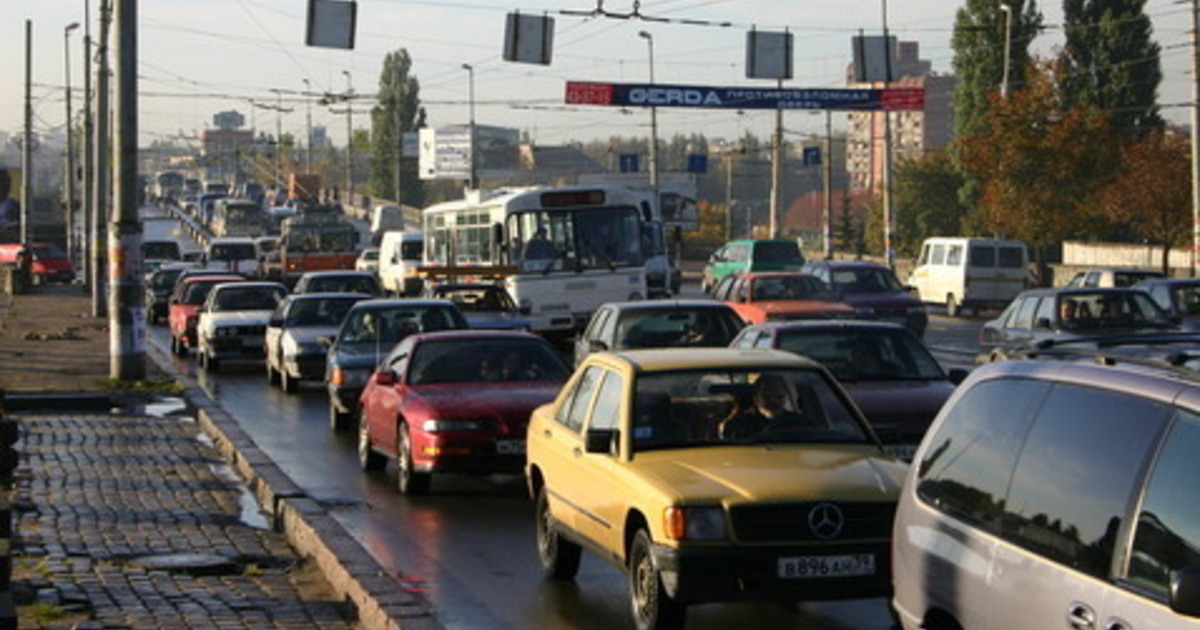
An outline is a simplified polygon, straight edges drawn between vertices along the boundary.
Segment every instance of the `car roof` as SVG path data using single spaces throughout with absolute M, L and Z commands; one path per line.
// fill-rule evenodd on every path
M 711 309 L 724 310 L 729 308 L 727 303 L 714 299 L 692 298 L 688 299 L 652 300 L 643 300 L 605 303 L 602 307 L 610 307 L 624 311 L 649 310 L 698 309 Z
M 454 303 L 448 300 L 428 298 L 373 298 L 375 299 L 362 300 L 354 305 L 353 309 L 370 309 L 396 307 L 415 307 L 448 306 L 452 308 L 457 308 Z
M 348 269 L 346 270 L 325 270 L 305 272 L 300 279 L 308 278 L 321 277 L 352 276 L 356 277 L 367 276 L 376 277 L 370 272 Z
M 288 294 L 287 300 L 291 302 L 308 301 L 312 301 L 324 299 L 349 299 L 371 297 L 367 294 L 352 292 L 318 292 L 314 293 Z
M 1047 288 L 1031 289 L 1024 291 L 1017 297 L 1043 295 L 1068 295 L 1091 294 L 1105 294 L 1109 293 L 1114 294 L 1146 294 L 1143 290 L 1131 287 L 1057 287 L 1053 288 Z
M 450 339 L 473 339 L 482 340 L 505 339 L 529 339 L 541 341 L 546 341 L 543 337 L 527 331 L 491 329 L 463 328 L 465 329 L 450 329 L 412 334 L 405 338 L 411 339 L 413 344 L 417 344 L 427 341 L 435 341 L 443 338 Z
M 226 274 L 205 274 L 186 275 L 180 281 L 186 284 L 197 282 L 238 282 L 247 281 L 244 277 L 236 275 Z
M 271 288 L 280 288 L 287 292 L 286 286 L 279 282 L 265 281 L 250 281 L 243 279 L 238 279 L 237 281 L 225 283 L 214 288 L 214 290 L 220 289 L 224 284 L 235 285 L 240 289 Z
M 801 271 L 764 271 L 760 272 L 749 272 L 737 274 L 737 277 L 742 278 L 753 279 L 771 277 L 793 277 L 802 276 L 816 278 L 813 274 Z
M 841 329 L 907 330 L 903 325 L 892 322 L 865 320 L 833 319 L 835 320 L 798 320 L 776 321 L 757 323 L 746 327 L 744 332 L 754 330 L 784 330 L 813 329 L 818 330 Z
M 646 349 L 596 353 L 588 357 L 587 361 L 605 361 L 628 364 L 635 369 L 643 372 L 674 371 L 693 369 L 738 369 L 767 368 L 774 369 L 797 368 L 820 368 L 819 364 L 803 356 L 780 350 L 761 348 L 690 348 Z
M 830 268 L 862 268 L 881 269 L 888 270 L 887 266 L 876 262 L 863 260 L 818 260 L 814 261 L 810 261 L 809 265 L 814 266 L 826 266 Z

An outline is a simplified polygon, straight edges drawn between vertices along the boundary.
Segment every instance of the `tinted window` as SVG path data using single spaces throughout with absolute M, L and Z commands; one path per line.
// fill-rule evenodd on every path
M 1014 379 L 992 381 L 976 385 L 962 397 L 945 418 L 935 435 L 930 440 L 919 465 L 917 494 L 935 508 L 994 532 L 999 532 L 1004 501 L 1021 442 L 1038 404 L 1049 388 L 1047 384 L 1029 380 Z
M 788 241 L 765 241 L 756 243 L 754 252 L 755 260 L 759 262 L 802 264 L 803 258 L 796 243 Z
M 1025 262 L 1024 249 L 1020 247 L 1006 246 L 1002 246 L 998 248 L 998 266 L 1004 268 L 1020 268 L 1024 266 Z
M 1200 460 L 1195 456 L 1200 450 L 1200 417 L 1192 413 L 1181 412 L 1166 439 L 1166 444 L 1151 475 L 1142 507 L 1138 515 L 1128 576 L 1131 581 L 1165 599 L 1171 579 L 1177 570 L 1200 563 L 1200 503 L 1195 499 L 1194 483 L 1200 476 Z
M 971 266 L 986 267 L 996 267 L 996 249 L 994 246 L 974 245 L 969 248 L 969 263 Z
M 1102 579 L 1109 574 L 1115 540 L 1143 465 L 1144 456 L 1167 418 L 1167 407 L 1138 397 L 1071 385 L 1058 385 L 1051 391 L 1028 436 L 1013 477 L 1005 511 L 1004 537 L 1041 555 Z

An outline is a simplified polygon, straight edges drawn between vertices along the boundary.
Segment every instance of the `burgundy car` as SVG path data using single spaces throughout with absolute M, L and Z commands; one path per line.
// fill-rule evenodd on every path
M 946 400 L 966 375 L 966 370 L 953 369 L 946 373 L 915 335 L 897 324 L 861 321 L 799 321 L 760 324 L 746 327 L 732 343 L 731 347 L 765 347 L 782 349 L 806 356 L 819 362 L 835 376 L 891 452 L 907 460 Z
M 432 475 L 444 473 L 488 474 L 521 472 L 525 462 L 526 427 L 534 408 L 553 400 L 569 375 L 569 368 L 554 347 L 543 338 L 523 331 L 456 330 L 409 335 L 392 349 L 369 380 L 360 397 L 359 459 L 364 471 L 383 469 L 388 459 L 394 459 L 398 489 L 407 495 L 428 492 Z

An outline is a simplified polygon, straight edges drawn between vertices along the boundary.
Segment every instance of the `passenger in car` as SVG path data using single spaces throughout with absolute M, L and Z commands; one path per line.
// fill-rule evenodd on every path
M 727 419 L 720 427 L 721 439 L 733 440 L 751 437 L 759 434 L 804 427 L 809 424 L 802 414 L 794 410 L 787 381 L 781 376 L 774 374 L 764 374 L 754 384 L 753 407 Z

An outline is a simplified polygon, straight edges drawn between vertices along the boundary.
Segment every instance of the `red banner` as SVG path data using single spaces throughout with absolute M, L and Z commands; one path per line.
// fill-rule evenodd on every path
M 924 90 L 920 88 L 890 88 L 882 90 L 882 111 L 920 111 L 924 109 Z
M 613 84 L 607 83 L 579 82 L 566 82 L 566 103 L 581 105 L 611 105 L 613 100 Z

